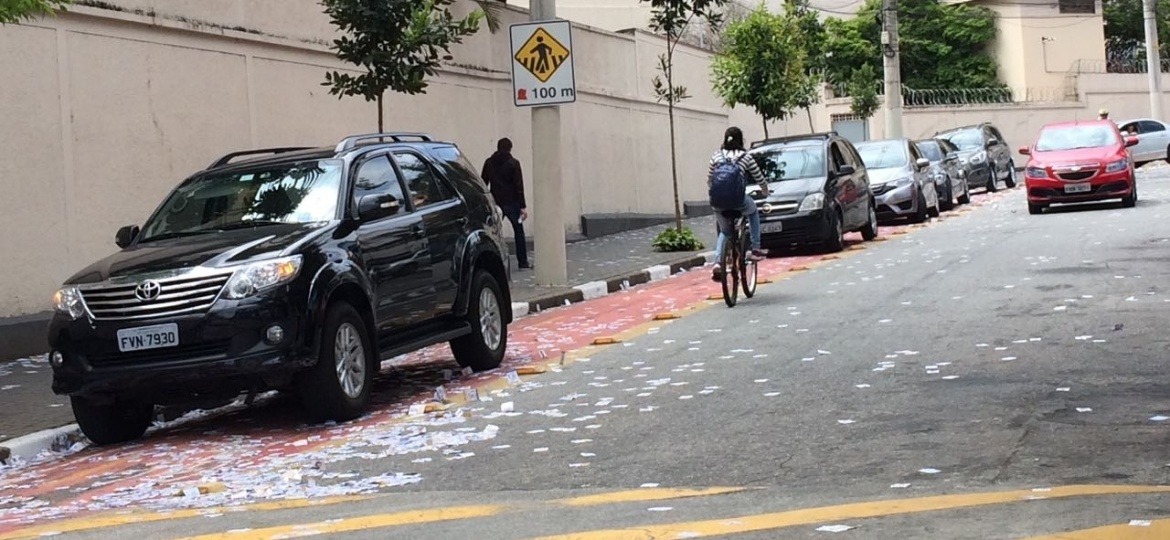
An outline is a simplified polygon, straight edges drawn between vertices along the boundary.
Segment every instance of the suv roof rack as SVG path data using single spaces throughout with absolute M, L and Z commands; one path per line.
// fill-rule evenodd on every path
M 751 143 L 751 148 L 756 148 L 764 145 L 801 140 L 824 140 L 833 137 L 837 137 L 840 135 L 835 130 L 833 131 L 796 135 L 781 137 L 769 138 Z
M 260 149 L 233 152 L 225 155 L 220 158 L 211 164 L 210 169 L 221 167 L 228 164 L 233 158 L 251 155 L 268 154 L 278 154 L 304 150 L 310 149 L 310 147 L 278 147 L 274 148 Z
M 376 139 L 381 140 L 390 139 L 395 142 L 400 142 L 404 139 L 414 139 L 428 142 L 432 140 L 431 136 L 424 133 L 410 132 L 387 132 L 385 133 L 373 133 L 349 136 L 340 141 L 336 148 L 336 152 L 342 152 L 355 148 L 359 141 Z

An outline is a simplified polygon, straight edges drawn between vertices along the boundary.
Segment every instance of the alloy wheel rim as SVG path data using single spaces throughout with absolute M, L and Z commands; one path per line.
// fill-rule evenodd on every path
M 491 289 L 486 288 L 481 291 L 479 300 L 480 312 L 480 328 L 484 343 L 490 350 L 496 350 L 500 345 L 503 333 L 502 326 L 502 316 L 498 299 Z
M 357 328 L 351 323 L 347 322 L 339 326 L 335 339 L 335 365 L 338 381 L 344 394 L 351 399 L 355 399 L 360 396 L 364 389 L 367 368 L 364 347 Z

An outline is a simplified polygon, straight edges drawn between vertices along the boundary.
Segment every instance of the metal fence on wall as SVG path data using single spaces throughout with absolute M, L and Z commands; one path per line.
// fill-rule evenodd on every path
M 1077 102 L 1079 98 L 1077 91 L 1072 87 L 985 88 L 922 89 L 902 88 L 903 107 L 934 107 L 1003 104 L 1066 103 Z M 840 98 L 849 97 L 847 89 L 841 85 L 829 85 L 832 96 Z M 884 86 L 877 91 L 879 96 L 884 95 Z

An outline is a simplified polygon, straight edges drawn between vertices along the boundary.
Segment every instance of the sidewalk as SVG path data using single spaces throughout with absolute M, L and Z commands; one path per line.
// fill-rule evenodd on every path
M 680 269 L 704 264 L 703 252 L 713 250 L 715 237 L 713 216 L 687 220 L 685 224 L 692 229 L 705 245 L 699 252 L 659 253 L 652 250 L 651 243 L 655 235 L 669 225 L 664 225 L 571 243 L 567 245 L 569 288 L 536 287 L 534 270 L 518 270 L 514 255 L 510 259 L 512 278 L 511 289 L 517 316 L 561 305 L 566 301 L 577 302 L 598 296 L 602 287 L 608 292 L 620 290 L 625 282 L 632 286 L 650 281 L 649 267 L 655 267 L 655 280 L 665 277 Z M 73 423 L 73 417 L 68 398 L 51 393 L 51 370 L 44 356 L 0 363 L 0 448 L 20 436 Z M 0 462 L 5 457 L 0 449 Z

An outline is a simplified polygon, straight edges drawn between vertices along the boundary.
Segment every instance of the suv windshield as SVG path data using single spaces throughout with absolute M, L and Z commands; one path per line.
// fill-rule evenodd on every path
M 944 160 L 944 156 L 939 144 L 934 141 L 924 141 L 916 143 L 916 145 L 922 156 L 933 162 Z
M 340 160 L 328 160 L 281 164 L 217 174 L 213 172 L 196 177 L 177 188 L 143 227 L 142 241 L 283 223 L 313 223 L 335 219 L 339 197 L 343 164 Z
M 856 148 L 867 169 L 877 169 L 894 168 L 907 166 L 909 160 L 904 144 L 899 141 L 883 141 L 879 142 L 870 142 L 857 144 Z
M 1037 140 L 1035 150 L 1040 151 L 1055 151 L 1108 146 L 1120 143 L 1114 131 L 1108 126 L 1100 124 L 1080 125 L 1043 128 Z
M 977 129 L 966 129 L 957 131 L 941 133 L 938 137 L 947 139 L 961 150 L 971 150 L 983 148 L 984 144 L 983 137 L 981 131 Z
M 768 182 L 779 182 L 798 178 L 821 177 L 825 176 L 825 154 L 823 146 L 819 144 L 787 145 L 773 146 L 753 151 L 752 154 Z

